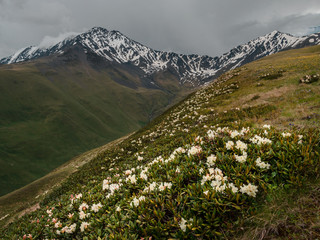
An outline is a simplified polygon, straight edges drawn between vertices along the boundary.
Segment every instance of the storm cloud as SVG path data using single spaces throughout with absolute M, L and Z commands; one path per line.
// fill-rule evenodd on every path
M 194 53 L 213 56 L 219 55 L 238 45 L 275 30 L 290 33 L 294 35 L 304 35 L 311 32 L 313 27 L 320 26 L 320 5 L 319 0 L 271 0 L 265 1 L 259 0 L 133 0 L 30 0 L 0 0 L 0 58 L 10 55 L 21 48 L 33 45 L 47 46 L 68 36 L 83 32 L 95 26 L 105 27 L 109 30 L 118 30 L 130 38 L 154 49 L 189 54 Z

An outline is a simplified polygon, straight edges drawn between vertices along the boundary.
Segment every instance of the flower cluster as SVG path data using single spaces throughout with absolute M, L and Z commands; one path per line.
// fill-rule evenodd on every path
M 300 83 L 307 83 L 307 84 L 318 81 L 320 77 L 320 75 L 318 74 L 312 74 L 310 75 L 306 75 L 301 78 L 300 79 Z

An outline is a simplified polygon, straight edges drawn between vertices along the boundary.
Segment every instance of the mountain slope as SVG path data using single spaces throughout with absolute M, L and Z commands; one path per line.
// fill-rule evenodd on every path
M 49 48 L 29 47 L 18 52 L 12 56 L 0 60 L 0 87 L 2 91 L 0 107 L 0 164 L 3 171 L 0 175 L 0 195 L 24 185 L 48 172 L 75 155 L 140 128 L 167 107 L 199 86 L 204 84 L 225 71 L 262 57 L 285 49 L 305 46 L 319 43 L 318 33 L 307 37 L 297 38 L 276 31 L 237 47 L 220 57 L 213 58 L 208 56 L 178 54 L 170 52 L 156 51 L 132 40 L 117 31 L 111 31 L 101 28 L 93 28 L 87 32 L 67 39 Z
M 319 62 L 320 46 L 286 51 L 267 57 L 226 73 L 208 86 L 204 87 L 164 113 L 144 128 L 110 151 L 105 152 L 84 166 L 64 182 L 61 187 L 53 191 L 48 196 L 41 196 L 41 208 L 10 225 L 2 231 L 0 236 L 10 239 L 18 239 L 24 236 L 33 238 L 94 239 L 149 239 L 150 237 L 158 239 L 215 239 L 222 238 L 233 239 L 232 234 L 243 217 L 250 217 L 258 208 L 269 200 L 269 195 L 278 190 L 289 190 L 296 186 L 304 189 L 305 183 L 319 175 L 320 134 L 318 129 L 320 125 L 320 91 Z M 306 83 L 299 80 L 311 74 L 314 82 Z M 4 215 L 2 221 L 9 217 Z M 313 231 L 318 232 L 316 226 Z
M 95 55 L 86 54 L 83 49 L 74 46 L 63 54 L 40 58 L 33 61 L 0 66 L 0 87 L 1 91 L 0 100 L 0 195 L 10 192 L 44 175 L 76 155 L 120 137 L 140 128 L 169 106 L 188 93 L 190 89 L 181 87 L 177 78 L 167 73 L 159 73 L 153 77 L 154 85 L 141 79 L 135 69 L 119 65 L 108 65 L 100 58 Z
M 242 65 L 268 55 L 284 50 L 309 46 L 320 44 L 320 34 L 314 34 L 303 37 L 294 37 L 290 35 L 276 31 L 248 42 L 233 49 L 219 57 L 214 58 L 207 56 L 178 54 L 171 52 L 156 51 L 139 43 L 134 41 L 117 31 L 109 31 L 103 28 L 97 27 L 77 36 L 63 40 L 55 45 L 48 48 L 30 47 L 21 50 L 9 57 L 0 60 L 0 64 L 8 64 L 26 61 L 54 54 L 61 54 L 72 46 L 78 46 L 103 58 L 107 61 L 122 64 L 131 64 L 139 68 L 143 74 L 150 77 L 157 72 L 170 69 L 173 73 L 179 77 L 181 83 L 188 83 L 196 86 L 201 85 L 211 79 L 216 77 L 225 71 Z

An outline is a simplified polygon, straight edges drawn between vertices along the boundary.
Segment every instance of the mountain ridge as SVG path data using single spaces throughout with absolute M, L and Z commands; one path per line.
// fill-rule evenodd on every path
M 211 57 L 207 55 L 202 55 L 192 54 L 188 55 L 156 50 L 145 46 L 129 38 L 118 31 L 114 30 L 108 31 L 107 29 L 99 27 L 94 27 L 88 31 L 75 36 L 76 37 L 69 37 L 48 48 L 43 48 L 31 46 L 20 50 L 14 54 L 0 60 L 0 64 L 9 64 L 27 61 L 55 54 L 62 54 L 70 47 L 76 45 L 83 47 L 86 53 L 91 52 L 105 59 L 106 61 L 117 64 L 130 64 L 142 70 L 144 77 L 149 77 L 158 72 L 171 69 L 172 72 L 179 77 L 181 84 L 190 83 L 195 86 L 201 85 L 220 75 L 224 71 L 229 70 L 271 54 L 284 50 L 320 44 L 320 33 L 310 35 L 301 37 L 295 37 L 289 34 L 275 31 L 250 41 L 244 44 L 239 45 L 228 52 L 218 57 Z

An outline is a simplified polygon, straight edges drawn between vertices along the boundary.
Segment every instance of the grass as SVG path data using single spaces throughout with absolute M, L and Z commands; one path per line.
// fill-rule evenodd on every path
M 311 229 L 300 222 L 315 222 L 312 234 L 317 232 L 317 215 L 311 215 L 315 200 L 317 179 L 319 174 L 320 144 L 319 122 L 310 123 L 310 119 L 303 117 L 319 113 L 318 81 L 311 84 L 299 84 L 299 79 L 308 71 L 316 71 L 319 67 L 320 46 L 277 54 L 228 72 L 206 87 L 190 95 L 183 101 L 169 109 L 163 114 L 111 150 L 106 150 L 72 174 L 58 187 L 42 199 L 39 209 L 13 222 L 0 232 L 3 238 L 10 239 L 29 238 L 97 239 L 194 239 L 249 238 L 254 237 L 287 238 L 300 238 L 314 236 L 307 233 Z M 260 79 L 261 74 L 278 70 L 281 66 L 283 75 L 275 79 Z M 303 203 L 311 208 L 304 209 L 294 207 L 293 196 L 299 196 L 298 206 Z M 288 202 L 281 205 L 279 200 L 288 198 Z M 291 210 L 275 213 L 283 207 Z M 252 100 L 259 90 L 259 97 Z M 261 222 L 259 216 L 266 216 Z M 304 213 L 306 218 L 299 220 Z M 305 187 L 305 192 L 298 190 Z M 301 104 L 302 95 L 305 99 Z
M 236 236 L 232 236 L 232 239 L 313 239 L 318 239 L 320 236 L 320 228 L 319 209 L 320 198 L 319 179 L 312 180 L 301 187 L 288 190 L 281 189 L 273 192 L 268 195 L 265 202 L 264 201 L 257 213 L 241 222 L 237 228 L 237 232 Z
M 30 62 L 10 65 L 4 65 L 0 67 L 0 167 L 0 196 L 19 188 L 43 176 L 75 156 L 125 135 L 138 129 L 145 125 L 153 118 L 187 94 L 189 90 L 179 87 L 179 81 L 169 74 L 165 75 L 170 83 L 159 82 L 159 89 L 145 87 L 138 76 L 120 68 L 110 66 L 102 69 L 96 69 L 87 62 L 81 62 L 74 60 L 65 64 L 60 60 L 49 58 Z M 155 83 L 163 76 L 159 75 L 155 79 Z M 118 81 L 123 78 L 127 81 Z

